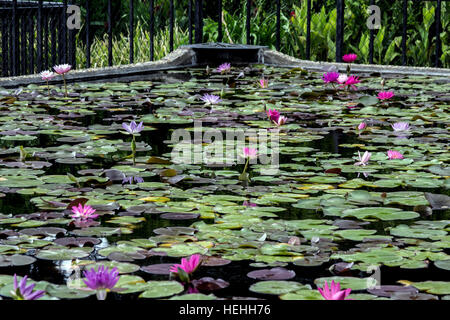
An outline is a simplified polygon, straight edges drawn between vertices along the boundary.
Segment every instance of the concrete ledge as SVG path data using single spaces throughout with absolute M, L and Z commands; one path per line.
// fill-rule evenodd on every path
M 347 63 L 319 62 L 298 59 L 274 50 L 264 50 L 264 62 L 265 64 L 283 67 L 301 67 L 307 70 L 318 71 L 322 71 L 334 65 L 339 71 L 345 72 L 348 64 Z M 397 74 L 418 75 L 441 76 L 450 78 L 450 69 L 440 68 L 416 67 L 410 67 L 387 65 L 377 65 L 357 64 L 351 63 L 351 70 L 355 72 L 362 72 L 386 74 Z

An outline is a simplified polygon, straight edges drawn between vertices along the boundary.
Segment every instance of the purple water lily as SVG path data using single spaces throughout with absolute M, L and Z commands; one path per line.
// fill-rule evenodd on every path
M 122 184 L 129 183 L 129 184 L 133 184 L 133 180 L 136 183 L 140 183 L 144 182 L 144 179 L 138 176 L 129 176 L 128 178 L 126 175 L 122 182 Z
M 204 104 L 211 105 L 216 104 L 222 101 L 219 96 L 208 94 L 204 94 L 200 99 L 206 103 Z
M 398 122 L 391 125 L 394 131 L 408 131 L 410 128 L 409 123 L 405 122 Z
M 337 82 L 338 76 L 339 78 L 339 73 L 337 72 L 328 72 L 324 74 L 323 75 L 322 80 L 326 83 L 333 83 Z
M 230 72 L 231 68 L 231 64 L 229 63 L 225 63 L 221 64 L 217 69 L 217 72 L 219 72 L 223 74 L 223 73 L 227 73 Z
M 45 291 L 39 290 L 33 292 L 33 290 L 36 284 L 32 284 L 28 286 L 26 284 L 27 280 L 27 276 L 24 276 L 20 282 L 21 283 L 18 283 L 16 274 L 14 274 L 14 290 L 10 292 L 14 300 L 36 300 L 42 297 L 45 293 Z
M 135 121 L 131 121 L 131 122 L 129 125 L 125 123 L 122 123 L 122 127 L 129 133 L 133 135 L 138 133 L 142 131 L 143 127 L 143 122 L 141 122 L 138 124 L 137 125 Z
M 95 290 L 97 293 L 97 300 L 105 300 L 106 298 L 107 290 L 111 290 L 117 283 L 120 277 L 117 267 L 113 268 L 110 272 L 104 265 L 101 265 L 97 271 L 93 268 L 89 271 L 84 271 L 84 275 L 87 279 L 82 281 L 92 290 Z

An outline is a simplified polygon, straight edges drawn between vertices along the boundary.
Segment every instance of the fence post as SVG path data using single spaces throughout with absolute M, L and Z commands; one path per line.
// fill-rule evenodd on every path
M 150 60 L 153 61 L 154 59 L 154 0 L 150 0 L 150 9 L 149 7 L 150 13 Z
M 307 0 L 307 24 L 306 43 L 306 59 L 309 60 L 310 58 L 310 43 L 311 25 L 311 0 Z
M 374 46 L 374 30 L 372 27 L 369 32 L 370 32 L 369 47 L 369 64 L 373 64 L 373 60 Z M 374 0 L 370 0 L 370 6 L 374 5 Z
M 63 8 L 61 25 L 62 43 L 62 57 L 63 63 L 68 63 L 67 54 L 67 0 L 63 0 Z
M 29 61 L 28 59 L 29 65 L 29 73 L 34 75 L 35 71 L 35 63 L 34 46 L 35 36 L 34 38 L 35 33 L 34 28 L 34 16 L 35 12 L 33 9 L 33 14 L 28 16 L 28 21 L 29 41 L 28 43 L 29 47 Z
M 223 35 L 222 30 L 222 0 L 218 0 L 218 37 L 217 41 L 220 42 L 222 42 Z
M 90 60 L 90 49 L 91 45 L 90 38 L 90 13 L 89 0 L 86 0 L 86 67 L 89 68 L 90 68 L 91 65 Z
M 280 0 L 276 0 L 276 40 L 276 50 L 279 51 L 280 49 L 281 44 L 280 37 L 280 29 L 281 27 L 280 25 L 281 21 L 280 23 L 281 16 L 280 18 L 281 12 L 281 4 Z
M 2 76 L 7 76 L 8 74 L 8 41 L 7 22 L 7 18 L 10 18 L 5 16 L 1 21 L 2 45 Z
M 132 0 L 130 0 L 130 5 L 129 24 L 129 34 L 130 56 L 129 56 L 131 65 L 133 62 L 134 64 L 134 1 Z
M 111 0 L 108 0 L 107 6 L 108 16 L 108 61 L 108 65 L 111 66 L 113 65 L 112 43 L 112 5 Z
M 202 11 L 203 7 L 202 4 L 202 0 L 196 0 L 195 5 L 195 43 L 199 43 L 203 42 L 203 18 Z
M 42 34 L 42 26 L 43 22 L 42 15 L 43 0 L 39 0 L 38 4 L 37 19 L 37 71 L 38 73 L 42 71 L 42 42 L 43 41 Z
M 344 0 L 336 0 L 337 17 L 336 18 L 336 62 L 341 62 L 342 60 L 342 27 L 343 23 L 342 18 L 342 11 L 343 7 L 342 6 L 342 1 Z
M 406 65 L 407 61 L 406 60 L 406 46 L 407 26 L 407 0 L 403 0 L 403 22 L 402 41 L 402 65 Z
M 12 75 L 17 77 L 18 73 L 18 51 L 17 53 L 18 47 L 18 32 L 17 11 L 17 0 L 13 0 L 12 21 Z
M 441 40 L 440 36 L 441 28 L 440 29 L 441 21 L 441 0 L 437 0 L 435 13 L 436 33 L 436 48 L 435 67 L 439 68 L 441 64 L 440 65 L 441 45 Z
M 188 5 L 188 21 L 189 27 L 188 25 L 189 39 L 189 44 L 192 44 L 193 38 L 192 29 L 193 25 L 192 16 L 192 0 L 189 0 Z M 152 1 L 154 0 L 150 0 Z
M 172 52 L 174 48 L 174 1 L 172 0 L 170 0 L 170 40 L 170 52 Z
M 251 28 L 250 22 L 251 4 L 251 0 L 247 0 L 246 9 L 246 42 L 247 44 L 251 44 L 250 34 Z

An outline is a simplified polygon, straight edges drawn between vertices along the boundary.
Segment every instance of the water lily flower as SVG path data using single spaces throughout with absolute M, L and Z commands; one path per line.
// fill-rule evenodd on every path
M 57 74 L 61 75 L 63 79 L 65 90 L 65 95 L 67 98 L 67 86 L 66 82 L 65 77 L 64 75 L 70 71 L 72 66 L 68 64 L 63 64 L 61 65 L 57 65 L 53 67 L 53 68 Z
M 408 131 L 410 128 L 409 123 L 405 122 L 398 122 L 391 125 L 394 131 Z
M 95 290 L 97 295 L 97 300 L 106 300 L 107 290 L 111 290 L 117 283 L 120 277 L 117 267 L 113 268 L 110 272 L 104 265 L 101 265 L 97 271 L 93 268 L 89 271 L 84 271 L 84 275 L 86 279 L 82 281 L 92 290 Z
M 256 158 L 257 154 L 257 150 L 258 149 L 245 147 L 244 146 L 243 151 L 244 158 L 252 158 L 250 159 Z
M 388 150 L 387 153 L 389 160 L 398 159 L 404 159 L 404 157 L 400 152 L 393 150 Z
M 377 98 L 381 100 L 386 100 L 392 98 L 394 96 L 394 92 L 390 91 L 382 91 L 378 94 Z
M 257 207 L 258 205 L 249 201 L 245 200 L 243 203 L 243 206 L 250 207 Z
M 268 83 L 269 83 L 268 79 L 261 78 L 259 82 L 260 87 L 264 89 L 264 88 L 268 88 Z
M 219 96 L 207 94 L 204 94 L 200 99 L 205 102 L 206 105 L 211 105 L 216 104 L 222 101 Z
M 217 69 L 217 72 L 219 72 L 223 74 L 223 73 L 227 73 L 230 72 L 231 68 L 231 64 L 229 63 L 225 63 L 221 64 Z
M 99 216 L 97 215 L 99 214 L 93 214 L 97 211 L 88 205 L 82 205 L 81 203 L 77 206 L 73 206 L 72 209 L 73 214 L 72 217 L 74 219 L 84 220 L 93 219 Z
M 318 290 L 321 294 L 326 300 L 346 300 L 345 298 L 351 293 L 351 289 L 349 288 L 345 290 L 340 290 L 340 283 L 335 283 L 334 280 L 331 283 L 330 289 L 328 286 L 328 283 L 325 281 L 323 288 L 318 287 Z
M 136 176 L 128 176 L 130 177 L 125 176 L 122 182 L 122 184 L 123 184 L 127 183 L 132 184 L 134 180 L 135 183 L 140 183 L 144 182 L 144 179 L 142 177 Z
M 133 135 L 138 133 L 142 131 L 143 127 L 143 122 L 141 122 L 137 125 L 135 121 L 131 121 L 131 122 L 129 125 L 125 123 L 122 123 L 122 127 L 129 133 Z
M 54 79 L 52 78 L 56 76 L 56 74 L 52 72 L 47 70 L 40 73 L 41 78 L 46 81 L 48 90 L 48 94 L 50 97 L 49 80 Z
M 25 276 L 21 279 L 20 283 L 18 283 L 16 274 L 14 274 L 14 290 L 11 291 L 11 294 L 14 300 L 36 300 L 42 297 L 45 293 L 45 291 L 39 290 L 33 292 L 35 285 L 36 284 L 32 284 L 28 286 L 26 286 L 27 278 L 27 276 Z
M 131 122 L 129 125 L 125 123 L 122 123 L 122 127 L 129 133 L 132 134 L 131 150 L 132 150 L 133 165 L 135 165 L 136 146 L 135 135 L 136 134 L 142 131 L 143 127 L 143 122 L 140 122 L 138 126 L 135 121 L 131 121 Z
M 342 58 L 343 61 L 348 63 L 352 63 L 353 62 L 357 59 L 357 55 L 353 53 L 349 53 L 351 54 L 345 54 Z
M 342 84 L 346 83 L 347 79 L 348 81 L 348 76 L 345 74 L 339 74 L 338 79 L 337 77 L 337 82 L 340 84 Z
M 367 164 L 370 159 L 371 155 L 372 154 L 367 151 L 366 150 L 362 157 L 361 156 L 360 152 L 358 150 L 358 157 L 359 162 L 355 163 L 355 165 L 360 165 L 364 166 L 367 165 Z
M 170 272 L 175 274 L 184 282 L 190 282 L 190 280 L 189 276 L 197 270 L 201 263 L 201 257 L 199 254 L 195 254 L 188 258 L 182 258 L 181 263 L 182 264 L 175 264 L 170 268 Z
M 270 122 L 277 121 L 280 115 L 279 111 L 278 111 L 275 109 L 269 109 L 266 113 L 269 118 Z
M 322 79 L 325 83 L 333 83 L 337 82 L 340 75 L 338 72 L 326 72 L 328 73 L 324 73 Z
M 287 117 L 283 116 L 279 116 L 276 120 L 275 122 L 275 120 L 273 121 L 278 127 L 285 124 L 287 120 Z
M 63 64 L 61 65 L 57 65 L 52 68 L 55 70 L 56 74 L 57 73 L 61 75 L 62 75 L 70 71 L 71 69 L 71 65 L 67 64 Z
M 365 122 L 361 122 L 358 126 L 358 130 L 364 130 L 367 126 L 367 124 Z
M 351 87 L 355 90 L 357 90 L 357 89 L 355 85 L 356 84 L 360 83 L 359 77 L 351 76 L 349 76 L 347 80 L 344 84 L 344 86 Z

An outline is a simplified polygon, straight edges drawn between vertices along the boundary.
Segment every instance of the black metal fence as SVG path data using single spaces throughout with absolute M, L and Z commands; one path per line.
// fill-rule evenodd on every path
M 0 0 L 1 61 L 0 65 L 2 76 L 10 76 L 30 74 L 46 70 L 57 64 L 68 63 L 76 67 L 76 52 L 75 33 L 80 30 L 68 26 L 68 9 L 76 1 L 72 0 L 45 1 L 41 0 Z M 200 43 L 203 39 L 203 17 L 205 5 L 212 5 L 209 0 L 177 0 L 179 5 L 183 5 L 186 9 L 188 20 L 189 43 Z M 84 66 L 78 66 L 90 68 L 91 64 L 91 9 L 89 0 L 77 0 L 78 6 L 82 6 L 86 49 L 86 62 Z M 341 62 L 344 44 L 344 22 L 345 0 L 336 0 L 337 17 L 336 22 L 336 61 Z M 441 0 L 432 0 L 436 2 L 435 19 L 436 50 L 434 66 L 440 67 L 441 46 Z M 112 6 L 112 0 L 105 0 L 107 4 L 108 65 L 113 65 Z M 130 11 L 129 18 L 129 62 L 134 63 L 134 10 L 135 0 L 121 0 L 128 3 Z M 147 0 L 149 4 L 149 13 L 150 51 L 149 60 L 154 60 L 155 14 L 155 0 Z M 403 1 L 402 38 L 402 64 L 406 66 L 407 20 L 408 16 L 407 7 L 408 2 L 413 0 L 396 0 Z M 311 55 L 311 0 L 305 0 L 307 5 L 306 56 L 297 58 L 309 59 Z M 174 0 L 167 0 L 170 6 L 169 15 L 169 39 L 170 51 L 174 50 L 174 33 L 175 13 Z M 281 12 L 282 0 L 274 0 L 276 11 L 276 50 L 281 48 Z M 252 0 L 241 0 L 246 2 L 246 44 L 252 44 L 251 32 L 252 6 Z M 222 26 L 222 0 L 214 0 L 217 7 L 218 31 L 217 42 L 221 42 L 223 37 Z M 369 62 L 373 64 L 375 30 L 370 30 L 369 55 Z M 375 0 L 360 0 L 365 3 L 375 4 Z

